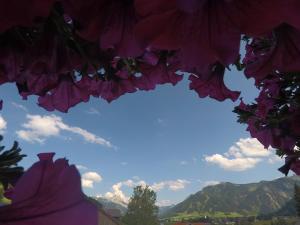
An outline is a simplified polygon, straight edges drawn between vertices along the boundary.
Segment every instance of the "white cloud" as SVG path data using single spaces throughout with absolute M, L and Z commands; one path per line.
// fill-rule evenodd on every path
M 88 111 L 86 111 L 87 114 L 96 115 L 101 115 L 100 111 L 92 107 L 91 108 L 90 107 Z
M 214 154 L 214 155 L 205 157 L 205 160 L 210 163 L 215 164 L 226 170 L 237 171 L 242 171 L 253 168 L 257 163 L 261 161 L 261 159 L 257 158 L 239 158 L 229 159 L 222 155 L 218 154 Z
M 93 187 L 94 183 L 94 182 L 90 180 L 87 180 L 82 178 L 81 181 L 83 187 L 88 188 L 93 188 L 94 186 Z
M 113 185 L 112 188 L 112 192 L 108 192 L 104 195 L 105 197 L 106 198 L 112 201 L 126 205 L 128 204 L 130 198 L 124 194 L 122 190 L 121 189 L 123 185 L 123 183 L 121 182 L 118 183 Z
M 165 182 L 160 182 L 158 183 L 153 183 L 155 184 L 151 185 L 151 189 L 155 191 L 156 192 L 160 191 L 165 188 L 166 185 Z
M 163 182 L 154 183 L 154 184 L 150 186 L 150 188 L 157 192 L 163 190 L 161 189 L 167 188 L 172 191 L 177 191 L 185 188 L 187 184 L 191 183 L 190 182 L 186 180 L 180 179 L 176 179 L 178 180 L 161 181 Z
M 213 186 L 217 185 L 221 183 L 222 182 L 218 181 L 210 180 L 212 181 L 207 181 L 203 182 L 203 187 L 209 186 Z
M 15 108 L 20 109 L 27 112 L 28 110 L 24 105 L 13 102 L 11 103 Z
M 261 143 L 257 139 L 253 138 L 242 138 L 232 146 L 229 149 L 226 153 L 222 154 L 214 154 L 210 156 L 205 156 L 205 161 L 212 164 L 215 164 L 222 168 L 226 170 L 235 171 L 244 171 L 253 168 L 260 162 L 265 158 L 273 154 L 271 150 L 265 149 Z
M 76 168 L 79 170 L 87 170 L 88 168 L 86 166 L 80 165 L 76 165 Z
M 111 143 L 103 138 L 96 136 L 96 135 L 89 132 L 81 128 L 77 127 L 70 127 L 64 124 L 62 125 L 65 125 L 61 127 L 61 129 L 66 130 L 79 135 L 83 137 L 86 141 L 92 143 L 106 146 L 107 147 L 113 147 Z
M 0 115 L 0 134 L 3 134 L 7 127 L 7 123 L 4 118 Z
M 244 156 L 251 157 L 266 157 L 270 155 L 271 155 L 271 151 L 268 150 L 264 148 L 264 147 L 257 139 L 253 138 L 244 138 L 246 139 L 241 139 L 237 142 L 236 142 L 234 146 L 231 146 L 228 152 L 229 153 L 225 153 L 226 156 L 234 156 L 237 158 L 246 157 Z
M 136 180 L 140 178 L 136 177 L 135 178 L 134 180 L 130 179 L 123 181 L 117 183 L 113 185 L 110 192 L 106 192 L 104 196 L 106 198 L 112 201 L 117 202 L 123 204 L 128 204 L 130 197 L 125 194 L 122 190 L 123 187 L 127 187 L 132 188 L 139 186 L 146 187 L 147 183 L 143 180 Z M 167 188 L 172 191 L 176 191 L 185 188 L 186 185 L 190 183 L 190 182 L 185 180 L 177 179 L 178 180 L 162 181 L 164 182 L 155 183 L 152 185 L 148 185 L 151 189 L 157 192 L 165 188 Z M 171 204 L 166 204 L 169 205 Z
M 121 182 L 123 186 L 124 185 L 129 187 L 133 187 L 137 185 L 136 184 L 133 180 L 129 179 L 129 180 Z
M 53 115 L 51 116 L 28 115 L 27 115 L 28 122 L 22 125 L 27 130 L 20 130 L 16 132 L 18 136 L 22 139 L 33 143 L 37 142 L 42 143 L 44 142 L 46 137 L 54 136 L 58 136 L 60 132 L 60 129 L 58 125 L 62 122 L 61 118 Z
M 108 147 L 114 147 L 111 143 L 103 138 L 98 136 L 83 129 L 79 127 L 75 127 L 65 124 L 62 120 L 62 118 L 54 115 L 47 116 L 33 115 L 26 115 L 27 119 L 28 119 L 27 123 L 23 124 L 24 130 L 19 130 L 15 133 L 17 133 L 18 137 L 29 142 L 36 143 L 43 143 L 48 137 L 55 136 L 59 136 L 61 131 L 67 131 L 72 133 L 77 134 L 84 138 L 86 142 L 102 145 Z
M 106 198 L 112 201 L 126 205 L 128 202 L 130 198 L 131 197 L 124 195 L 126 194 L 122 191 L 122 187 L 126 187 L 133 188 L 136 186 L 140 186 L 145 187 L 147 186 L 146 182 L 142 180 L 138 180 L 134 181 L 135 180 L 127 179 L 129 180 L 122 181 L 117 183 L 112 186 L 112 191 L 110 192 L 106 192 L 105 197 Z
M 98 183 L 102 181 L 102 179 L 101 175 L 96 172 L 87 172 L 83 174 L 82 177 L 81 182 L 82 180 L 82 186 L 88 188 L 92 188 L 94 187 L 94 183 Z
M 95 182 L 100 182 L 102 179 L 101 175 L 100 175 L 96 172 L 86 172 L 88 173 L 84 173 L 82 176 L 84 179 L 91 180 Z
M 191 183 L 190 182 L 186 180 L 176 179 L 178 180 L 172 181 L 168 181 L 167 184 L 168 188 L 173 191 L 175 191 L 180 190 L 185 188 L 187 184 Z

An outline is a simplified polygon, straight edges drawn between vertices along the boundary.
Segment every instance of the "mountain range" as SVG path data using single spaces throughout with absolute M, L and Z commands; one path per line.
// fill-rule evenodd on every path
M 271 216 L 275 215 L 288 216 L 296 215 L 294 196 L 294 190 L 295 184 L 300 184 L 300 177 L 296 176 L 292 176 L 290 177 L 285 177 L 270 181 L 261 181 L 257 183 L 241 184 L 237 184 L 226 182 L 211 186 L 207 186 L 197 193 L 191 195 L 183 201 L 176 205 L 160 207 L 159 210 L 159 215 L 161 218 L 180 217 L 184 217 L 192 215 L 201 216 L 205 215 L 238 216 Z M 127 210 L 127 206 L 125 203 L 101 197 L 92 197 L 102 205 L 104 209 L 119 209 L 124 216 Z
M 274 213 L 287 214 L 295 212 L 293 199 L 294 193 L 294 187 L 296 183 L 300 183 L 300 177 L 294 176 L 281 178 L 271 181 L 262 181 L 257 183 L 241 184 L 237 184 L 226 182 L 211 186 L 207 186 L 200 191 L 190 196 L 182 202 L 167 210 L 163 213 L 161 217 L 173 217 L 181 215 L 209 215 L 219 213 L 227 215 L 239 215 L 243 216 L 254 215 L 265 215 Z

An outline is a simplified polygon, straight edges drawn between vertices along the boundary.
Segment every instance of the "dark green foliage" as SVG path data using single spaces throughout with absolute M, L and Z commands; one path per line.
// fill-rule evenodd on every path
M 12 148 L 8 150 L 4 150 L 5 146 L 0 146 L 0 181 L 4 186 L 6 188 L 8 184 L 14 184 L 17 179 L 23 174 L 23 168 L 16 165 L 26 156 L 22 154 L 20 154 L 21 150 L 19 147 L 17 142 L 14 142 Z M 2 141 L 4 137 L 0 135 L 0 141 Z
M 132 196 L 128 205 L 128 210 L 126 214 L 123 218 L 122 221 L 127 225 L 159 225 L 158 216 L 158 208 L 155 204 L 156 200 L 156 193 L 147 186 L 147 187 L 138 186 L 134 188 L 134 192 Z

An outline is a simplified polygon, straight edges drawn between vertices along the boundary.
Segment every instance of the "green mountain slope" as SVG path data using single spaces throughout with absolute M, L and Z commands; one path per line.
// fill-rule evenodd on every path
M 294 184 L 300 182 L 300 178 L 295 176 L 292 177 L 286 177 L 270 181 L 262 181 L 258 183 L 243 184 L 223 183 L 213 186 L 209 186 L 198 192 L 190 196 L 185 200 L 175 206 L 164 215 L 164 217 L 169 217 L 179 215 L 203 215 L 207 214 L 210 215 L 214 213 L 223 213 L 229 215 L 250 215 L 267 214 L 275 212 L 279 210 L 289 201 L 293 198 L 294 192 Z
M 266 216 L 270 218 L 280 216 L 289 216 L 296 217 L 297 215 L 296 205 L 296 201 L 293 199 L 292 199 L 288 201 L 282 208 L 277 211 L 267 215 L 261 215 L 262 217 L 266 217 Z

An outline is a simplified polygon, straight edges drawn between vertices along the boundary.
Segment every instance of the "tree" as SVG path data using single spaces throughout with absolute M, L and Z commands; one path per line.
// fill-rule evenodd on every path
M 158 217 L 158 208 L 155 204 L 156 200 L 156 193 L 147 186 L 146 187 L 138 186 L 134 188 L 133 195 L 130 200 L 128 206 L 128 210 L 122 220 L 126 225 L 157 225 L 159 224 Z
M 23 167 L 17 166 L 17 164 L 26 156 L 23 154 L 19 154 L 21 153 L 21 149 L 19 147 L 18 142 L 14 142 L 13 146 L 9 150 L 3 151 L 5 147 L 6 146 L 0 146 L 0 184 L 3 184 L 4 188 L 7 188 L 8 184 L 14 184 L 17 180 L 23 173 Z M 3 136 L 0 135 L 0 141 L 2 141 L 3 137 Z

